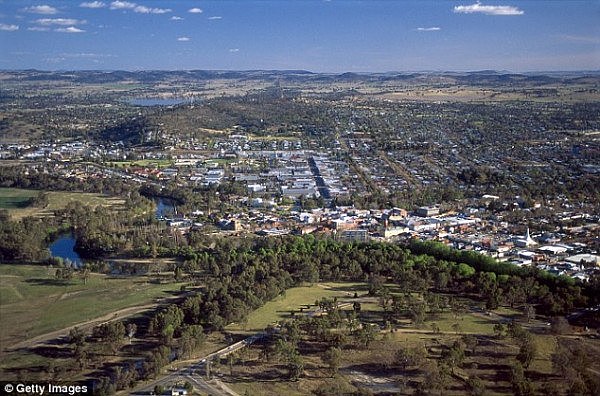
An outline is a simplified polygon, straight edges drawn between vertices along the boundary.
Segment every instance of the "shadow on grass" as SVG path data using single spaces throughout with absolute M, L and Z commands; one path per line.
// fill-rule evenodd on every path
M 71 358 L 73 354 L 71 349 L 62 347 L 46 345 L 35 347 L 30 349 L 31 352 L 43 357 L 47 358 L 56 359 L 64 359 Z
M 286 379 L 288 376 L 287 371 L 280 369 L 276 367 L 269 367 L 264 369 L 259 372 L 245 373 L 236 373 L 236 369 L 234 367 L 233 376 L 228 376 L 232 379 L 236 381 L 251 382 L 279 382 Z
M 31 278 L 24 281 L 27 283 L 43 286 L 71 286 L 79 284 L 71 280 L 58 279 L 50 278 Z

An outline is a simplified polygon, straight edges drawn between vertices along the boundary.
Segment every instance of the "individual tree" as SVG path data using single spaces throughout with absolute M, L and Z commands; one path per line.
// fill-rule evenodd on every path
M 238 358 L 235 353 L 229 353 L 227 356 L 227 364 L 229 368 L 230 372 L 230 376 L 233 376 L 233 368 Z
M 179 347 L 181 355 L 186 357 L 190 357 L 197 349 L 201 347 L 205 340 L 205 335 L 202 326 L 198 325 L 190 325 L 184 327 L 181 333 L 181 336 L 179 340 Z
M 86 265 L 84 263 L 84 265 L 80 270 L 80 276 L 82 280 L 83 278 L 84 285 L 87 285 L 87 282 L 90 276 L 91 272 L 90 268 Z
M 375 340 L 375 333 L 374 329 L 372 325 L 368 323 L 364 323 L 361 327 L 354 332 L 354 336 L 356 341 L 364 348 L 368 348 L 371 343 Z
M 293 381 L 298 380 L 302 374 L 304 369 L 304 363 L 302 357 L 299 353 L 291 355 L 288 361 L 289 378 Z
M 505 335 L 506 330 L 505 326 L 501 323 L 496 323 L 493 327 L 494 335 L 495 333 L 496 338 L 503 338 Z
M 0 209 L 0 223 L 8 223 L 10 220 L 10 214 L 8 210 L 6 209 Z
M 453 374 L 455 369 L 461 366 L 464 360 L 465 356 L 465 344 L 460 340 L 456 340 L 450 348 L 443 351 L 442 356 L 442 361 L 446 364 Z
M 130 345 L 133 337 L 134 337 L 137 330 L 137 326 L 136 324 L 131 322 L 132 323 L 128 323 L 126 327 L 126 333 L 129 340 Z
M 303 360 L 298 351 L 296 345 L 289 341 L 282 339 L 278 339 L 275 346 L 275 350 L 281 361 L 285 362 L 286 366 L 288 369 L 288 375 L 291 380 L 297 380 L 300 376 L 304 369 L 304 365 Z
M 83 346 L 85 343 L 86 336 L 84 332 L 80 329 L 77 327 L 73 327 L 69 332 L 68 339 L 69 343 L 73 345 L 74 346 Z
M 411 318 L 416 326 L 420 326 L 425 322 L 427 309 L 425 303 L 421 302 L 415 302 L 410 305 L 409 311 Z
M 326 352 L 324 358 L 324 362 L 328 365 L 330 372 L 332 376 L 336 376 L 338 372 L 341 363 L 342 353 L 340 348 L 334 347 L 330 347 Z
M 161 395 L 163 394 L 165 390 L 163 386 L 159 384 L 155 385 L 155 386 L 153 390 L 155 395 Z
M 466 334 L 461 337 L 461 340 L 464 344 L 466 348 L 472 356 L 475 352 L 475 350 L 478 344 L 478 340 L 476 336 L 471 334 Z
M 484 396 L 486 393 L 486 389 L 484 384 L 479 377 L 475 376 L 471 376 L 467 381 L 467 385 L 469 393 L 472 396 Z
M 551 319 L 551 327 L 550 329 L 553 334 L 566 334 L 570 332 L 571 328 L 566 318 L 564 317 L 555 317 Z
M 102 340 L 105 345 L 106 345 L 115 353 L 121 344 L 122 341 L 125 336 L 126 329 L 122 322 L 118 321 L 111 322 L 105 323 L 93 329 L 93 336 Z
M 530 396 L 534 394 L 533 384 L 526 378 L 524 372 L 523 367 L 520 362 L 514 362 L 511 368 L 510 376 L 510 380 L 514 394 L 517 396 Z
M 427 351 L 423 343 L 417 343 L 416 345 L 409 347 L 401 347 L 396 351 L 394 356 L 395 364 L 401 367 L 405 370 L 409 367 L 419 367 L 426 362 L 427 355 Z
M 522 339 L 520 343 L 520 348 L 516 358 L 525 368 L 528 368 L 532 361 L 534 360 L 537 353 L 537 348 L 533 338 L 530 334 L 529 336 Z
M 457 322 L 456 322 L 451 325 L 451 326 L 454 332 L 458 335 L 461 330 L 461 327 L 459 323 Z
M 427 365 L 424 367 L 425 379 L 422 386 L 426 390 L 432 391 L 436 391 L 442 394 L 449 384 L 450 376 L 450 371 L 447 366 L 443 364 L 439 364 L 435 361 L 429 361 Z
M 526 304 L 523 309 L 523 313 L 527 323 L 530 323 L 532 319 L 536 318 L 535 317 L 535 311 L 534 307 L 530 304 Z

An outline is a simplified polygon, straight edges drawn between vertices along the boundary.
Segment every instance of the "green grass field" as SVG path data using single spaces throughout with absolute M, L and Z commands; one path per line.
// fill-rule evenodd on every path
M 54 210 L 61 209 L 67 206 L 67 204 L 74 201 L 78 201 L 84 204 L 94 206 L 102 205 L 113 206 L 118 206 L 123 204 L 123 200 L 119 198 L 110 197 L 98 194 L 77 192 L 48 191 L 48 205 L 44 208 L 28 206 L 24 206 L 29 198 L 37 195 L 41 191 L 35 190 L 8 188 L 0 188 L 0 209 L 8 209 L 12 219 L 20 219 L 27 216 L 49 216 L 53 215 Z
M 0 188 L 0 209 L 16 209 L 23 208 L 27 206 L 27 202 L 30 198 L 35 196 L 38 192 L 33 190 L 28 190 L 8 188 Z
M 123 308 L 150 303 L 157 298 L 169 296 L 169 292 L 179 290 L 181 283 L 161 284 L 148 283 L 144 277 L 111 278 L 105 275 L 92 274 L 85 285 L 82 279 L 75 278 L 66 284 L 55 283 L 52 270 L 42 266 L 20 265 L 0 265 L 0 338 L 0 345 L 2 349 L 15 343 L 55 330 L 92 319 Z
M 242 324 L 236 323 L 227 327 L 227 330 L 234 331 L 244 330 L 260 331 L 270 324 L 290 317 L 290 310 L 298 311 L 303 305 L 312 304 L 317 300 L 326 297 L 331 298 L 338 297 L 338 299 L 347 298 L 352 295 L 354 290 L 358 291 L 364 289 L 364 284 L 360 283 L 320 283 L 309 286 L 297 287 L 286 290 L 285 294 L 270 301 L 263 306 L 249 314 L 247 324 Z

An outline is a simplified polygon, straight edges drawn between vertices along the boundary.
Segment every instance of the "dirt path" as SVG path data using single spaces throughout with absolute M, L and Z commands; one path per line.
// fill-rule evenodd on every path
M 64 336 L 67 336 L 72 329 L 76 327 L 82 330 L 86 330 L 97 325 L 115 320 L 119 320 L 140 313 L 149 309 L 157 307 L 160 303 L 155 303 L 130 307 L 115 311 L 102 316 L 61 329 L 40 335 L 30 339 L 17 343 L 6 349 L 6 351 L 12 351 L 24 348 L 30 348 Z
M 219 388 L 228 394 L 232 396 L 239 396 L 239 394 L 234 391 L 224 383 L 221 381 L 217 379 L 214 380 L 214 381 Z

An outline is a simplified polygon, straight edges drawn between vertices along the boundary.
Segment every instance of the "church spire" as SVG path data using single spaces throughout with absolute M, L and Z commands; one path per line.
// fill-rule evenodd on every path
M 526 246 L 529 246 L 537 244 L 532 238 L 531 239 L 529 227 L 527 227 L 527 229 L 525 237 L 526 242 Z

